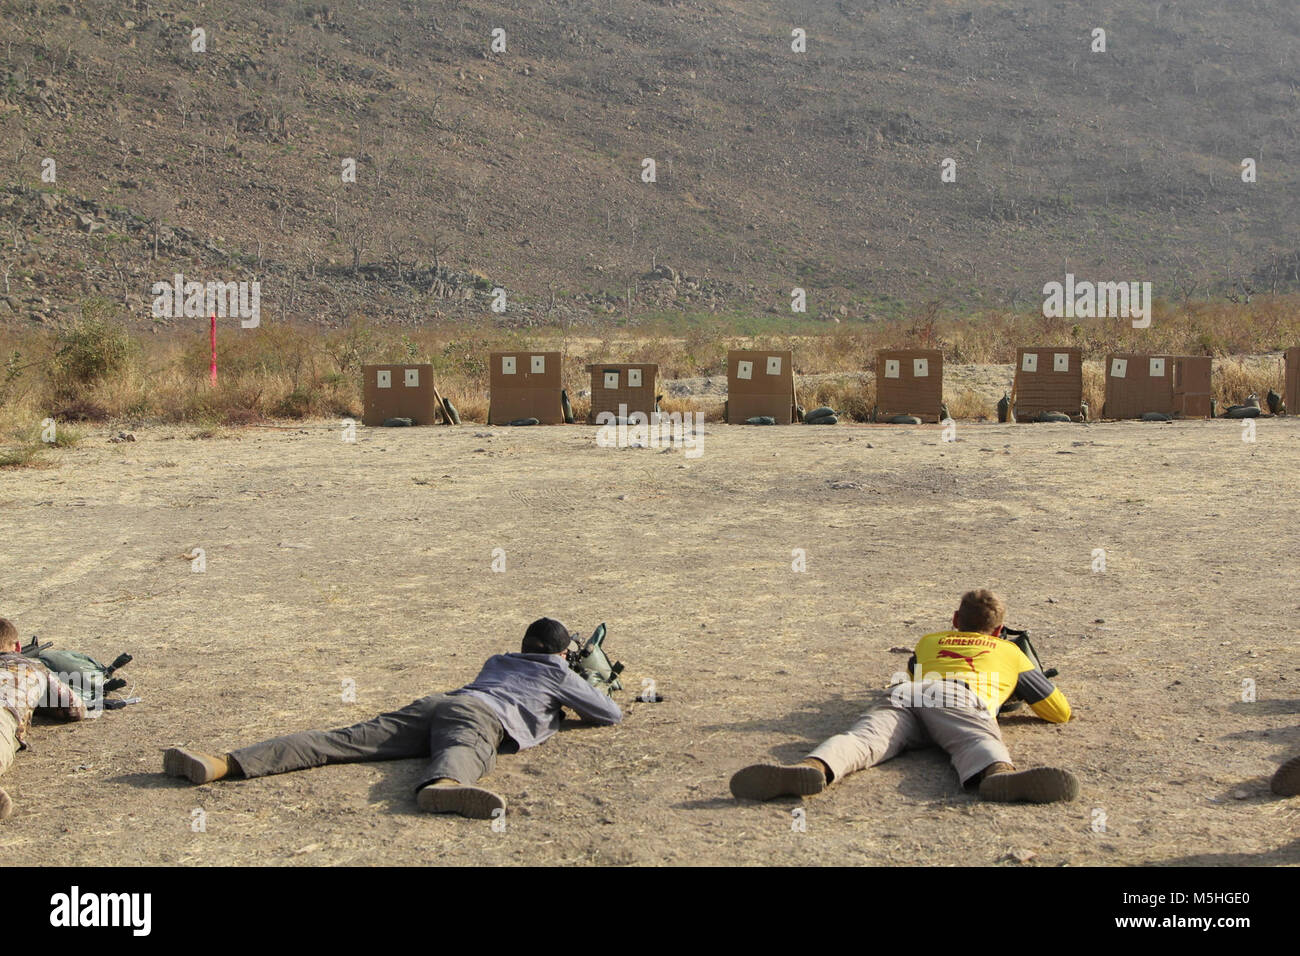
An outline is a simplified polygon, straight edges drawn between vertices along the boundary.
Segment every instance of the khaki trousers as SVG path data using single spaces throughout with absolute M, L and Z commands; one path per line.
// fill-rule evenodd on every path
M 1002 740 L 997 722 L 984 703 L 965 683 L 959 680 L 932 680 L 900 684 L 891 689 L 890 701 L 868 711 L 845 733 L 829 738 L 808 755 L 826 763 L 836 779 L 887 760 L 909 749 L 938 745 L 947 752 L 962 784 L 967 786 L 979 772 L 995 762 L 1011 763 L 1011 757 Z

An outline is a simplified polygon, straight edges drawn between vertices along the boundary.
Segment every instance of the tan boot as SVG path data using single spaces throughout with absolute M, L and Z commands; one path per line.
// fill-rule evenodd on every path
M 441 778 L 421 788 L 417 793 L 417 806 L 421 811 L 433 813 L 454 813 L 465 817 L 477 819 L 492 819 L 498 810 L 504 812 L 506 804 L 505 799 L 497 794 L 484 788 L 464 785 L 454 779 Z
M 733 795 L 739 799 L 768 800 L 783 796 L 801 796 L 819 793 L 827 786 L 827 776 L 820 762 L 813 763 L 812 757 L 796 765 L 788 766 L 772 764 L 757 764 L 746 767 L 734 774 L 730 781 L 730 789 Z
M 13 802 L 5 790 L 0 789 L 0 820 L 8 819 L 13 813 L 14 807 Z
M 1271 778 L 1270 785 L 1272 791 L 1276 794 L 1287 797 L 1300 795 L 1300 754 L 1283 763 Z
M 995 763 L 985 770 L 979 786 L 979 794 L 982 800 L 994 802 L 1026 802 L 1035 803 L 1068 802 L 1077 798 L 1079 791 L 1079 781 L 1068 771 L 1057 768 L 1035 768 L 1018 772 L 1005 763 Z
M 169 776 L 187 779 L 196 784 L 205 784 L 231 775 L 232 768 L 228 755 L 217 756 L 195 751 L 189 751 L 179 748 L 171 748 L 164 753 L 164 772 Z

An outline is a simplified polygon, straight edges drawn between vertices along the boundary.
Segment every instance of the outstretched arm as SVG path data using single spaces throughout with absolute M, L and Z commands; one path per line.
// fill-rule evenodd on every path
M 1071 708 L 1063 693 L 1057 689 L 1041 670 L 1036 668 L 1019 673 L 1015 694 L 1031 706 L 1036 715 L 1045 720 L 1055 723 L 1066 723 L 1071 717 Z
M 575 711 L 580 717 L 598 724 L 607 725 L 619 723 L 623 717 L 621 711 L 609 696 L 603 694 L 572 671 L 568 671 L 557 696 L 562 704 Z
M 54 673 L 49 673 L 46 700 L 43 709 L 51 710 L 56 716 L 69 721 L 77 721 L 100 715 L 101 711 L 90 712 L 80 695 L 75 692 Z

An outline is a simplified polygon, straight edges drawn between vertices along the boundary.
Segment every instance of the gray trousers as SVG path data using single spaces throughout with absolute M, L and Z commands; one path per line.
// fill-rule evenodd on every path
M 1010 754 L 1003 742 L 997 722 L 981 698 L 960 680 L 932 680 L 896 685 L 891 691 L 890 702 L 868 710 L 846 733 L 829 738 L 810 753 L 830 767 L 835 779 L 888 760 L 906 750 L 937 745 L 947 752 L 962 784 L 968 787 L 979 772 L 995 762 L 1012 763 Z
M 401 709 L 349 727 L 326 731 L 308 731 L 276 738 L 234 751 L 229 755 L 246 777 L 258 777 L 328 764 L 430 757 L 417 785 L 417 789 L 437 779 L 448 778 L 470 785 L 494 768 L 498 750 L 504 742 L 512 743 L 495 714 L 486 704 L 470 695 L 435 694 L 418 700 Z

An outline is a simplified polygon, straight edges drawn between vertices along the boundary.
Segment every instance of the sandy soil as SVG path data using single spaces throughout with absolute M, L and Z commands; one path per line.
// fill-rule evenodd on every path
M 1300 420 L 1260 420 L 1255 444 L 1242 442 L 1240 423 L 958 426 L 957 443 L 941 443 L 938 427 L 708 428 L 700 459 L 669 450 L 597 448 L 594 428 L 359 430 L 352 445 L 331 425 L 237 431 L 197 440 L 184 429 L 144 429 L 133 444 L 108 444 L 106 430 L 57 455 L 58 467 L 0 472 L 0 610 L 30 634 L 109 659 L 126 649 L 141 704 L 85 725 L 40 724 L 4 781 L 18 809 L 0 831 L 3 863 L 366 864 L 481 863 L 996 864 L 1023 865 L 1300 863 L 1300 801 L 1271 797 L 1266 777 L 1300 746 L 1300 668 L 1297 657 Z M 490 781 L 511 803 L 506 826 L 417 814 L 410 793 L 419 761 L 351 765 L 193 788 L 160 775 L 162 749 L 179 744 L 222 750 L 292 730 L 348 724 L 470 680 L 487 655 L 515 649 L 526 623 L 546 613 L 585 633 L 603 619 L 632 689 L 653 678 L 664 703 L 631 703 L 621 727 L 569 729 L 536 750 L 502 758 Z M 918 751 L 857 775 L 805 803 L 737 804 L 726 791 L 729 774 L 753 759 L 791 759 L 848 724 L 907 660 L 893 649 L 944 625 L 962 589 L 986 584 L 1003 592 L 1075 707 L 1076 721 L 1056 727 L 1023 715 L 1004 719 L 1005 737 L 1021 765 L 1062 764 L 1082 778 L 1079 802 L 1045 807 L 988 806 L 961 792 L 941 753 Z M 506 550 L 506 573 L 490 572 L 494 548 Z M 806 549 L 807 571 L 791 571 L 794 548 Z M 1106 549 L 1105 573 L 1090 570 L 1095 548 Z M 356 704 L 341 701 L 346 680 L 356 681 Z M 1255 681 L 1257 701 L 1242 702 L 1244 680 Z M 204 549 L 204 574 L 183 556 Z M 807 832 L 791 828 L 802 805 Z

